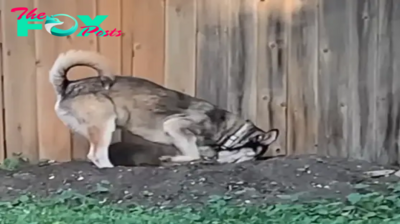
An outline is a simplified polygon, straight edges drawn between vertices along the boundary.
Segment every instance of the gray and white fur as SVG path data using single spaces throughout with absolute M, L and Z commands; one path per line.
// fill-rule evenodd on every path
M 57 115 L 70 129 L 79 133 L 87 138 L 91 144 L 88 157 L 98 168 L 113 167 L 108 157 L 108 148 L 110 144 L 112 134 L 117 127 L 123 128 L 150 141 L 174 146 L 181 152 L 177 155 L 166 155 L 161 157 L 161 161 L 182 162 L 188 162 L 201 159 L 202 154 L 209 154 L 210 150 L 219 153 L 219 162 L 240 162 L 257 158 L 266 150 L 268 146 L 278 138 L 279 132 L 275 129 L 266 132 L 255 126 L 251 121 L 243 119 L 204 100 L 190 96 L 180 92 L 169 89 L 145 79 L 136 77 L 115 75 L 106 64 L 106 59 L 95 52 L 71 50 L 59 55 L 50 71 L 50 80 L 55 90 L 57 97 L 55 108 Z M 94 68 L 102 78 L 94 77 L 71 81 L 66 78 L 69 69 L 82 65 Z M 108 80 L 106 86 L 104 80 Z

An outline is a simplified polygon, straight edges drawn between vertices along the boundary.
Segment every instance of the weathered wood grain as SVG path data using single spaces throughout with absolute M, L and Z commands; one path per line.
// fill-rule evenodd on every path
M 196 40 L 196 0 L 166 0 L 166 43 L 164 83 L 166 87 L 192 95 L 195 95 L 195 74 Z
M 123 33 L 121 41 L 121 70 L 122 75 L 129 76 L 133 76 L 134 68 L 133 70 L 134 52 L 134 47 L 133 49 L 134 41 L 134 23 L 132 22 L 134 19 L 134 12 L 135 2 L 131 0 L 121 0 L 121 15 L 122 31 Z M 121 141 L 125 141 L 130 139 L 130 134 L 126 131 L 121 130 Z
M 80 32 L 79 28 L 74 34 L 70 36 L 69 40 L 62 43 L 66 45 L 65 48 L 72 49 L 76 49 L 96 51 L 97 49 L 98 42 L 95 34 L 91 34 L 85 37 L 79 37 L 75 36 Z M 87 156 L 89 149 L 89 141 L 83 136 L 79 134 L 73 132 L 71 133 L 72 141 L 72 159 L 79 160 L 85 160 Z M 73 12 L 71 12 L 75 14 L 68 14 L 73 16 L 80 15 L 88 15 L 93 18 L 97 15 L 96 8 L 96 0 L 82 1 L 76 0 L 69 2 L 75 7 Z M 80 79 L 93 76 L 97 76 L 95 71 L 87 67 L 78 67 L 71 70 L 68 75 L 68 79 Z M 78 21 L 81 28 L 84 24 L 79 20 Z
M 400 45 L 397 43 L 400 38 L 400 28 L 399 24 L 400 18 L 400 6 L 396 0 L 379 0 L 379 19 L 378 42 L 378 51 L 376 81 L 377 82 L 376 89 L 376 123 L 375 129 L 376 139 L 376 156 L 375 161 L 388 164 L 399 164 L 400 160 L 399 148 L 400 130 L 400 70 L 398 66 L 400 59 Z
M 258 4 L 258 22 L 257 26 L 258 30 L 257 41 L 257 115 L 257 124 L 262 128 L 266 130 L 273 128 L 277 128 L 281 131 L 278 141 L 272 145 L 271 152 L 275 155 L 286 153 L 286 124 L 287 90 L 287 57 L 286 53 L 287 37 L 287 27 L 280 17 L 279 13 L 271 9 L 265 1 L 260 1 Z
M 318 81 L 318 97 L 320 108 L 318 134 L 318 149 L 320 153 L 335 156 L 342 156 L 346 157 L 350 154 L 347 148 L 349 135 L 347 125 L 350 122 L 347 115 L 349 106 L 348 85 L 349 76 L 355 74 L 349 74 L 349 61 L 351 60 L 349 52 L 350 47 L 349 36 L 349 23 L 347 3 L 349 1 L 343 0 L 330 1 L 328 0 L 321 0 L 319 9 L 319 63 L 320 71 Z
M 33 8 L 33 0 L 16 0 L 14 1 L 1 1 L 2 14 L 1 16 L 3 27 L 3 34 L 2 38 L 3 44 L 3 55 L 4 91 L 5 121 L 5 135 L 7 151 L 5 156 L 10 157 L 15 153 L 21 153 L 26 157 L 33 161 L 38 159 L 37 113 L 36 92 L 41 88 L 36 88 L 36 69 L 35 46 L 35 38 L 33 30 L 28 31 L 28 36 L 17 37 L 17 17 L 21 14 L 16 12 L 12 13 L 11 9 L 15 7 L 25 6 L 29 8 Z
M 44 30 L 37 30 L 35 33 L 36 40 L 37 76 L 37 84 L 38 124 L 39 154 L 40 159 L 53 159 L 59 161 L 68 161 L 72 159 L 72 145 L 70 131 L 61 121 L 57 116 L 54 110 L 54 106 L 56 101 L 56 95 L 52 86 L 49 82 L 49 71 L 59 54 L 73 48 L 81 47 L 85 47 L 95 44 L 87 42 L 79 37 L 75 37 L 76 33 L 66 37 L 56 37 L 51 35 Z M 57 14 L 61 12 L 74 16 L 78 15 L 77 7 L 78 1 L 74 1 L 59 3 L 36 0 L 34 5 L 49 15 Z M 91 70 L 79 68 L 73 70 L 67 75 L 70 79 L 85 77 L 85 73 Z M 66 18 L 62 18 L 65 27 L 71 27 L 75 22 Z M 90 13 L 90 9 L 86 9 L 85 5 L 81 5 L 83 9 L 82 13 Z
M 200 1 L 197 1 L 197 48 L 196 71 L 196 96 L 217 105 L 222 108 L 228 109 L 227 98 L 228 100 L 228 95 L 227 82 L 229 74 L 228 66 L 229 66 L 228 56 L 230 49 L 228 27 L 230 22 L 228 14 L 230 0 L 222 0 L 218 1 L 210 0 L 204 0 Z
M 375 96 L 376 89 L 375 85 L 377 46 L 378 5 L 378 0 L 361 0 L 357 1 L 346 1 L 348 11 L 349 25 L 348 29 L 349 41 L 347 50 L 349 59 L 348 64 L 348 93 L 347 98 L 348 106 L 348 121 L 347 126 L 348 132 L 347 139 L 347 145 L 343 151 L 348 151 L 348 157 L 369 160 L 374 160 L 376 147 L 375 144 L 375 115 L 376 111 Z
M 252 0 L 232 1 L 198 1 L 198 19 L 197 23 L 198 27 L 196 89 L 196 96 L 207 100 L 219 106 L 243 117 L 255 120 L 256 114 L 256 52 L 256 25 L 257 19 L 256 2 Z
M 375 88 L 375 70 L 376 48 L 377 0 L 347 1 L 331 1 L 323 0 L 320 9 L 320 58 L 319 95 L 319 100 L 321 107 L 319 130 L 319 152 L 331 155 L 365 159 L 372 160 L 375 148 L 375 136 L 374 131 L 376 106 L 374 102 Z
M 1 16 L 2 11 L 1 10 L 1 6 L 2 4 L 0 2 L 0 162 L 4 160 L 5 158 L 6 153 L 5 142 L 5 134 L 4 107 L 4 102 L 3 98 L 4 93 L 3 88 L 4 90 L 3 83 L 3 47 L 2 36 L 4 24 L 3 26 Z
M 133 76 L 133 66 L 134 48 L 133 50 L 134 27 L 132 22 L 134 18 L 133 11 L 134 6 L 134 1 L 130 0 L 121 0 L 121 22 L 122 30 L 123 34 L 121 40 L 121 71 L 122 75 L 129 76 Z
M 0 22 L 0 43 L 3 43 L 2 36 L 3 38 L 3 31 L 5 26 L 4 25 L 6 24 L 3 24 L 1 19 L 0 20 L 1 24 Z M 0 19 L 1 17 L 1 13 L 4 11 L 0 8 Z M 0 7 L 3 5 L 4 4 L 0 3 Z
M 288 94 L 287 121 L 287 153 L 292 154 L 317 153 L 318 115 L 318 59 L 318 0 L 309 0 L 307 4 L 296 13 L 291 15 L 290 21 L 291 25 L 289 30 L 288 51 L 288 84 L 287 88 Z
M 240 1 L 230 1 L 229 14 L 228 37 L 229 41 L 228 64 L 228 74 L 227 81 L 228 95 L 227 106 L 228 110 L 241 116 L 241 117 L 255 121 L 256 117 L 257 95 L 256 96 L 257 87 L 256 83 L 257 59 L 257 14 L 256 1 L 252 0 L 242 0 Z
M 132 13 L 134 17 L 132 21 L 134 29 L 134 54 L 133 75 L 139 77 L 143 77 L 159 84 L 163 84 L 164 78 L 165 38 L 165 0 L 132 0 L 133 4 Z
M 101 25 L 102 29 L 111 31 L 115 29 L 118 30 L 122 30 L 121 14 L 121 0 L 112 0 L 114 1 L 106 0 L 97 0 L 97 10 L 96 15 L 108 15 L 108 16 Z M 116 37 L 109 36 L 105 37 L 97 37 L 98 51 L 109 59 L 111 63 L 117 74 L 121 74 L 122 64 L 122 51 L 121 44 L 122 36 Z M 113 133 L 112 142 L 117 142 L 121 141 L 121 130 L 117 130 Z
M 166 2 L 163 0 L 133 0 L 127 1 L 123 0 L 123 11 L 123 28 L 127 30 L 127 36 L 124 35 L 122 49 L 123 60 L 122 67 L 124 74 L 131 75 L 144 78 L 159 84 L 164 84 L 165 48 L 165 7 Z M 125 131 L 122 135 L 122 140 L 129 142 L 131 135 Z M 130 58 L 130 56 L 133 59 L 129 63 Z

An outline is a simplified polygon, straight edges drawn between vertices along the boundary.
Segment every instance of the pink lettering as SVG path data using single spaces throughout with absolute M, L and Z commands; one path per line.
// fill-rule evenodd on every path
M 38 14 L 37 18 L 41 19 L 45 19 L 46 13 L 42 13 Z
M 102 36 L 103 34 L 103 32 L 102 31 L 98 31 L 96 34 L 96 36 Z
M 86 33 L 94 33 L 98 31 L 100 29 L 96 26 L 84 26 L 80 28 L 85 29 L 82 34 L 84 37 Z M 89 28 L 93 28 L 94 27 L 96 28 L 90 31 L 89 32 Z
M 117 31 L 115 27 L 114 30 L 113 29 L 109 35 L 111 36 L 115 36 L 112 34 L 115 34 L 113 33 Z
M 20 16 L 16 19 L 20 20 L 24 14 L 28 11 L 28 8 L 26 7 L 15 7 L 17 8 L 13 8 L 12 7 L 11 12 L 23 11 L 23 13 L 19 15 Z
M 40 19 L 44 19 L 46 15 L 45 13 L 40 13 L 37 18 L 35 12 L 38 9 L 36 8 L 32 9 L 26 16 L 27 19 L 36 19 L 36 18 Z M 19 20 L 28 12 L 28 8 L 26 7 L 16 7 L 11 9 L 11 12 L 24 11 L 18 16 L 17 20 Z
M 36 17 L 35 18 L 36 14 L 34 12 L 38 9 L 36 8 L 35 8 L 29 12 L 26 16 L 27 19 L 32 18 L 30 19 L 35 19 Z

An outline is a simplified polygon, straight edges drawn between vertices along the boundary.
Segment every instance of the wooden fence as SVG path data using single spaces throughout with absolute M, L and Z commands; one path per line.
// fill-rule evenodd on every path
M 57 55 L 70 48 L 96 50 L 111 58 L 117 71 L 125 75 L 141 76 L 174 89 L 206 99 L 242 116 L 256 121 L 259 126 L 266 129 L 273 127 L 281 129 L 281 136 L 274 148 L 277 154 L 292 154 L 315 153 L 363 159 L 383 163 L 395 163 L 399 162 L 400 100 L 400 32 L 400 3 L 394 0 L 223 0 L 1 0 L 1 31 L 2 71 L 0 103 L 3 105 L 0 136 L 0 159 L 19 152 L 33 161 L 40 159 L 53 159 L 64 161 L 72 159 L 85 158 L 88 147 L 86 140 L 77 135 L 71 134 L 54 113 L 55 96 L 48 80 L 48 72 Z M 97 37 L 92 34 L 86 37 L 55 37 L 42 30 L 29 31 L 28 37 L 16 37 L 18 13 L 11 13 L 11 8 L 23 6 L 50 14 L 62 13 L 72 15 L 110 15 L 101 25 L 105 29 L 120 29 L 125 34 L 121 37 Z M 96 74 L 82 67 L 73 71 L 72 78 L 80 78 Z

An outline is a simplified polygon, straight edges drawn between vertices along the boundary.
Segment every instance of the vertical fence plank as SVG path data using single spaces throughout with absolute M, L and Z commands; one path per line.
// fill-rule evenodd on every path
M 166 87 L 192 95 L 195 95 L 195 67 L 196 45 L 196 0 L 166 0 L 166 35 L 165 72 L 164 78 Z
M 134 55 L 133 48 L 134 29 L 133 22 L 134 17 L 133 13 L 134 13 L 135 2 L 131 0 L 121 0 L 121 22 L 122 30 L 123 34 L 121 40 L 121 75 L 132 76 L 133 68 L 133 59 Z
M 379 0 L 379 20 L 378 43 L 378 58 L 377 62 L 376 87 L 377 91 L 376 100 L 376 106 L 377 110 L 376 117 L 376 152 L 377 161 L 382 163 L 399 164 L 400 160 L 399 146 L 400 132 L 400 71 L 398 66 L 400 58 L 400 47 L 397 42 L 400 37 L 400 27 L 398 22 L 400 21 L 400 6 L 396 0 Z
M 287 84 L 286 65 L 287 63 L 285 45 L 287 44 L 286 25 L 283 21 L 278 12 L 269 7 L 268 1 L 258 2 L 258 37 L 257 54 L 258 58 L 257 71 L 257 124 L 264 129 L 279 128 L 280 134 L 278 141 L 273 144 L 271 148 L 272 155 L 285 154 L 286 148 L 286 114 L 287 96 L 286 92 Z
M 67 39 L 69 40 L 62 42 L 66 45 L 65 48 L 70 49 L 77 49 L 95 51 L 97 50 L 97 39 L 95 34 L 91 34 L 85 37 L 79 37 L 75 36 L 80 32 L 81 29 L 79 29 Z M 77 133 L 72 133 L 72 158 L 76 160 L 82 160 L 86 159 L 87 154 L 89 150 L 89 143 L 87 139 L 83 136 Z M 76 17 L 78 15 L 88 15 L 93 19 L 96 15 L 96 0 L 89 0 L 85 1 L 75 0 L 73 1 L 69 1 L 68 4 L 72 4 L 74 8 L 71 11 L 69 15 Z M 80 79 L 92 76 L 97 76 L 96 72 L 91 69 L 87 67 L 78 67 L 71 70 L 68 75 L 68 79 Z M 78 18 L 79 27 L 85 26 Z
M 116 0 L 112 1 L 108 0 L 97 0 L 97 15 L 108 15 L 108 16 L 101 25 L 102 29 L 111 31 L 116 28 L 118 30 L 122 30 L 121 14 L 121 0 Z M 122 36 L 116 37 L 106 36 L 108 37 L 97 37 L 98 47 L 98 51 L 105 56 L 111 61 L 111 64 L 117 73 L 117 74 L 121 74 L 122 64 L 122 51 L 121 44 Z M 121 130 L 116 130 L 113 134 L 112 142 L 117 142 L 121 141 Z
M 256 105 L 256 78 L 257 58 L 256 47 L 257 43 L 256 38 L 257 33 L 256 20 L 257 16 L 256 5 L 256 1 L 252 0 L 244 0 L 240 1 L 230 1 L 228 9 L 229 10 L 228 39 L 228 63 L 227 87 L 228 91 L 227 102 L 227 106 L 228 110 L 241 116 L 241 117 L 255 121 Z
M 348 138 L 347 125 L 349 121 L 347 116 L 348 112 L 348 77 L 353 74 L 349 74 L 349 53 L 347 49 L 349 49 L 349 34 L 348 5 L 346 0 L 339 0 L 333 1 L 325 0 L 321 0 L 319 14 L 319 34 L 320 38 L 319 61 L 320 72 L 318 81 L 320 113 L 319 117 L 318 142 L 321 153 L 330 155 L 348 157 L 348 152 L 346 148 Z
M 251 121 L 256 122 L 257 114 L 257 18 L 257 1 L 251 0 L 247 0 L 243 1 L 239 1 L 239 12 L 238 19 L 234 22 L 238 27 L 235 32 L 236 34 L 237 40 L 242 42 L 240 46 L 243 52 L 243 58 L 235 57 L 236 61 L 231 61 L 231 64 L 237 64 L 238 69 L 237 72 L 243 73 L 243 95 L 241 101 L 237 104 L 241 106 L 240 114 L 243 118 L 253 120 Z M 233 42 L 230 44 L 234 45 L 237 44 Z
M 35 38 L 33 30 L 29 32 L 27 37 L 17 37 L 17 18 L 21 12 L 11 12 L 11 8 L 25 6 L 29 8 L 33 8 L 33 1 L 29 0 L 16 0 L 14 1 L 2 1 L 2 7 L 3 38 L 4 92 L 5 120 L 5 132 L 7 152 L 6 153 L 8 158 L 14 153 L 21 153 L 26 157 L 33 161 L 38 160 L 37 122 L 36 93 L 36 69 L 35 46 Z
M 159 84 L 164 84 L 164 77 L 165 31 L 165 0 L 133 0 L 133 6 L 134 4 L 133 12 L 134 18 L 132 22 L 134 27 L 134 55 L 133 76 L 142 77 Z
M 144 78 L 159 84 L 164 84 L 164 80 L 165 36 L 165 0 L 122 0 L 123 10 L 122 8 L 123 19 L 122 23 L 124 35 L 122 41 L 122 53 L 123 57 L 122 68 L 124 74 L 131 75 Z M 122 133 L 122 140 L 128 142 L 136 139 L 131 134 L 126 131 Z
M 318 113 L 318 91 L 317 87 L 318 73 L 318 23 L 317 19 L 318 11 L 318 0 L 310 0 L 304 7 L 297 12 L 291 15 L 291 25 L 288 44 L 288 85 L 287 132 L 287 154 L 317 153 Z
M 245 1 L 241 1 L 239 19 L 239 27 L 243 30 L 239 33 L 244 35 L 240 37 L 243 39 L 244 63 L 243 71 L 244 75 L 244 87 L 243 98 L 241 104 L 241 116 L 246 119 L 250 119 L 251 121 L 256 122 L 257 116 L 257 48 L 258 14 L 257 5 L 257 1 L 251 0 L 247 0 Z
M 197 96 L 205 99 L 236 114 L 244 116 L 243 107 L 246 107 L 246 114 L 248 117 L 248 107 L 254 107 L 255 103 L 250 99 L 247 93 L 248 101 L 244 101 L 245 88 L 254 85 L 255 69 L 255 42 L 254 27 L 255 23 L 254 16 L 254 1 L 199 1 L 198 28 L 199 32 L 198 41 L 197 79 L 196 88 Z
M 323 0 L 320 9 L 320 57 L 319 100 L 321 107 L 319 130 L 319 149 L 326 154 L 346 157 L 370 159 L 374 158 L 375 142 L 375 116 L 376 106 L 374 100 L 375 90 L 374 86 L 375 72 L 376 44 L 377 4 L 376 0 L 350 1 L 333 1 Z
M 222 108 L 227 109 L 227 98 L 228 92 L 227 88 L 228 70 L 228 57 L 229 50 L 228 35 L 227 31 L 229 23 L 228 12 L 229 0 L 222 0 L 218 1 L 210 0 L 197 1 L 198 8 L 197 25 L 198 33 L 197 38 L 196 81 L 196 96 L 217 105 Z
M 38 130 L 40 149 L 40 159 L 52 159 L 60 161 L 68 161 L 72 159 L 72 145 L 70 131 L 60 120 L 55 113 L 54 106 L 56 100 L 56 96 L 52 87 L 48 80 L 49 71 L 55 60 L 59 54 L 73 48 L 78 48 L 89 49 L 94 43 L 89 41 L 90 38 L 82 37 L 75 37 L 78 31 L 70 36 L 64 37 L 56 37 L 51 35 L 44 30 L 39 30 L 35 31 L 36 37 L 37 59 L 37 83 L 38 87 L 37 91 L 38 111 Z M 78 10 L 78 4 L 82 4 L 78 0 L 66 2 L 42 1 L 35 0 L 35 6 L 39 9 L 49 15 L 57 14 L 61 12 L 74 16 L 83 13 L 90 13 L 91 9 L 87 10 L 85 5 L 80 5 L 83 9 Z M 74 69 L 68 74 L 68 78 L 80 78 L 85 77 L 85 73 L 91 70 L 80 68 Z M 65 17 L 59 18 L 64 22 L 63 27 L 71 27 L 75 22 Z M 81 22 L 79 25 L 82 26 Z
M 121 22 L 123 35 L 121 41 L 121 45 L 122 49 L 121 51 L 122 55 L 121 62 L 121 69 L 122 75 L 129 76 L 133 76 L 133 69 L 134 51 L 133 47 L 134 41 L 134 25 L 133 21 L 134 19 L 134 15 L 135 1 L 131 0 L 121 0 L 121 7 L 122 15 Z M 128 131 L 122 130 L 121 137 L 122 141 L 126 142 L 127 141 L 134 138 L 129 137 L 132 135 Z
M 345 54 L 348 54 L 348 58 L 347 89 L 348 92 L 347 97 L 348 120 L 347 124 L 348 134 L 343 138 L 347 138 L 347 145 L 344 150 L 348 150 L 348 157 L 369 160 L 375 158 L 375 115 L 376 111 L 375 98 L 375 75 L 377 48 L 378 0 L 360 0 L 358 1 L 346 1 L 349 21 L 347 22 L 348 26 L 348 44 L 346 48 Z
M 3 83 L 3 55 L 3 41 L 2 39 L 4 26 L 3 21 L 1 14 L 3 13 L 2 8 L 1 10 L 2 3 L 0 3 L 0 162 L 2 162 L 5 158 L 6 149 L 5 146 L 5 129 L 4 124 L 5 126 L 4 119 L 4 99 L 3 97 L 4 93 L 3 88 L 4 90 Z

